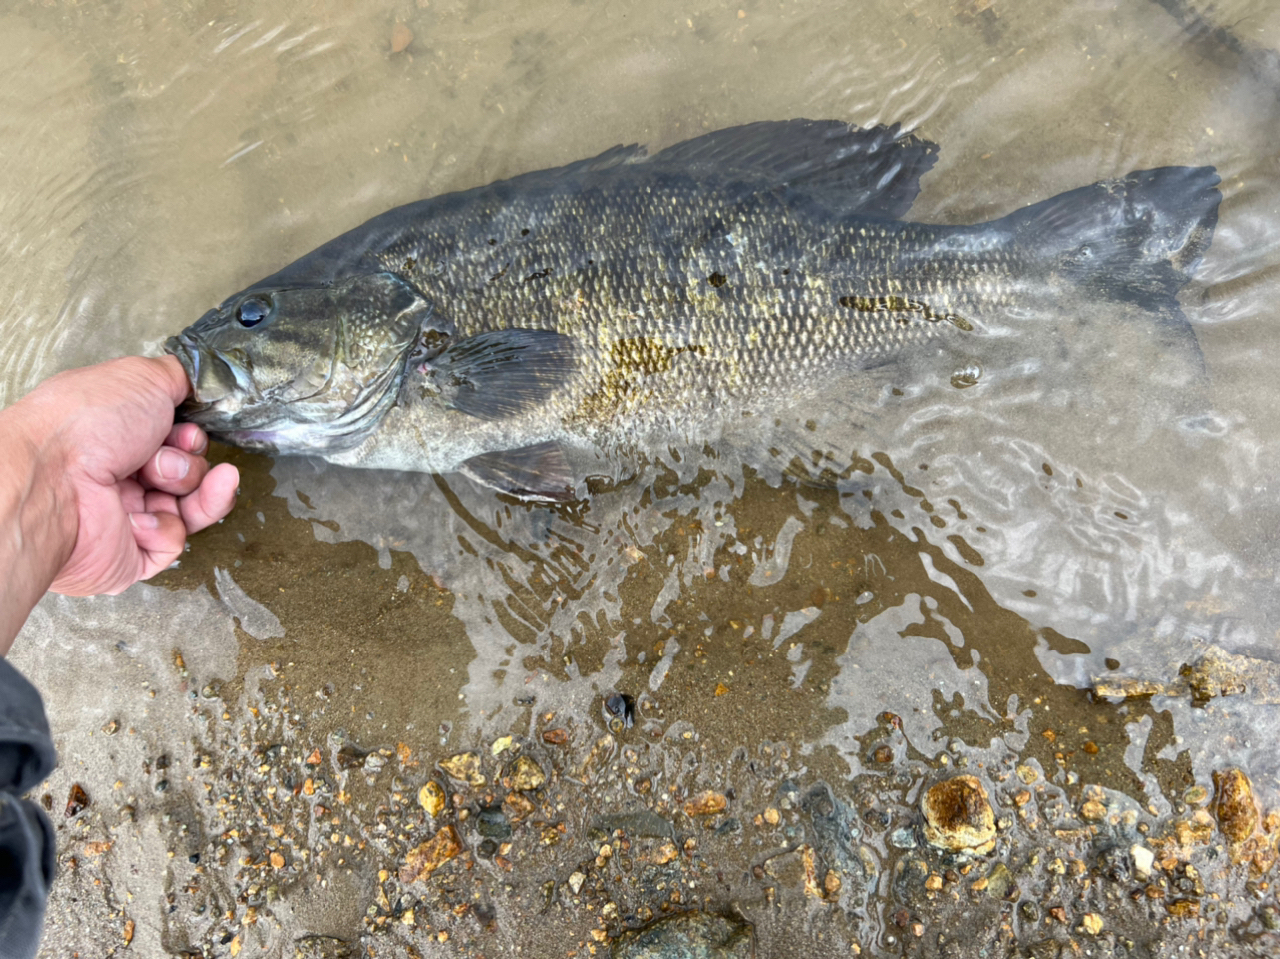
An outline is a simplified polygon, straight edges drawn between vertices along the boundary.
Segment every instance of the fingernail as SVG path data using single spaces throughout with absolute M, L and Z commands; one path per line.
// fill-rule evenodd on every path
M 186 457 L 171 449 L 161 449 L 157 455 L 156 465 L 159 475 L 163 478 L 169 480 L 176 480 L 184 478 L 189 470 L 189 463 Z
M 202 455 L 208 450 L 208 438 L 203 430 L 197 428 L 194 433 L 191 452 L 197 455 Z
M 155 529 L 158 525 L 158 519 L 155 514 L 142 512 L 144 513 L 130 513 L 129 518 L 131 523 L 135 528 L 142 529 Z

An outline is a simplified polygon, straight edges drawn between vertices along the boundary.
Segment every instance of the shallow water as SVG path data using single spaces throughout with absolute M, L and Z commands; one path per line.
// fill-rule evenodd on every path
M 663 146 L 705 130 L 793 115 L 901 125 L 943 146 L 911 218 L 969 224 L 1128 170 L 1173 164 L 1216 165 L 1224 198 L 1214 243 L 1180 300 L 1202 348 L 1208 383 L 1189 391 L 1138 310 L 1089 317 L 1102 332 L 1052 369 L 1047 354 L 995 368 L 973 390 L 920 389 L 842 490 L 813 487 L 706 456 L 682 455 L 573 509 L 515 505 L 456 476 L 394 475 L 220 451 L 242 468 L 244 497 L 231 519 L 196 538 L 179 568 L 119 598 L 45 601 L 13 651 L 14 661 L 46 689 L 63 763 L 50 792 L 80 780 L 101 805 L 100 821 L 62 823 L 64 871 L 85 839 L 136 816 L 137 838 L 119 843 L 113 895 L 55 899 L 51 955 L 131 914 L 144 955 L 223 933 L 202 919 L 180 936 L 160 904 L 189 878 L 170 864 L 179 810 L 217 833 L 199 792 L 201 752 L 234 756 L 261 733 L 302 750 L 343 740 L 440 757 L 567 722 L 584 751 L 607 729 L 601 698 L 616 689 L 638 700 L 637 726 L 610 749 L 646 748 L 661 791 L 723 788 L 740 747 L 802 785 L 898 777 L 907 809 L 921 781 L 959 765 L 1035 764 L 1070 803 L 1091 783 L 1161 817 L 1226 764 L 1246 769 L 1266 811 L 1279 799 L 1276 706 L 1247 693 L 1198 704 L 1177 687 L 1179 669 L 1214 647 L 1276 661 L 1280 425 L 1273 369 L 1280 202 L 1275 152 L 1280 80 L 1280 12 L 1256 0 L 1219 4 L 1203 17 L 1179 1 L 1078 4 L 975 2 L 756 4 L 375 4 L 35 5 L 0 16 L 0 224 L 0 398 L 8 403 L 52 371 L 157 345 L 223 297 L 392 205 L 591 155 L 622 141 Z M 325 875 L 326 888 L 285 883 L 265 950 L 308 933 L 355 938 L 381 863 L 368 856 Z M 841 935 L 896 952 L 888 880 L 846 910 L 855 928 L 752 917 L 764 944 Z M 561 954 L 588 934 L 573 911 L 542 915 L 547 954 Z M 1089 694 L 1099 675 L 1161 682 L 1168 693 L 1122 701 Z M 269 735 L 258 728 L 280 681 L 297 702 Z M 157 794 L 152 761 L 162 754 L 192 776 Z M 415 793 L 427 771 L 402 764 L 400 792 Z M 104 740 L 98 730 L 115 718 L 138 739 Z M 214 680 L 226 719 L 195 695 Z M 892 743 L 891 764 L 869 758 L 880 741 Z

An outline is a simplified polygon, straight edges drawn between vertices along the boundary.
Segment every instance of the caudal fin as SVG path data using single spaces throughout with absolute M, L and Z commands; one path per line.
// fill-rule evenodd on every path
M 1102 296 L 1128 301 L 1159 311 L 1177 310 L 1175 294 L 1186 284 L 1213 236 L 1221 196 L 1218 175 L 1213 167 L 1168 167 L 1133 172 L 1123 177 L 1072 190 L 1010 214 L 997 222 L 1011 233 L 1015 245 L 1051 259 L 1054 272 Z

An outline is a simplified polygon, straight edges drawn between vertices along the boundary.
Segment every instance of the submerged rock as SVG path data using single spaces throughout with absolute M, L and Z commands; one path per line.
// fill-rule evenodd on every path
M 988 895 L 994 898 L 1003 900 L 1018 892 L 1018 888 L 1014 881 L 1012 874 L 1004 863 L 998 861 L 987 876 L 987 884 L 985 890 Z
M 635 719 L 635 702 L 631 696 L 615 692 L 605 698 L 605 710 L 609 718 L 609 728 L 615 733 L 633 727 Z
M 925 820 L 924 836 L 931 845 L 952 852 L 974 854 L 984 854 L 994 849 L 996 833 L 994 815 L 986 791 L 977 778 L 971 775 L 960 775 L 936 784 L 925 793 L 921 805 Z
M 917 842 L 915 834 L 913 829 L 909 827 L 900 827 L 890 834 L 888 842 L 896 848 L 907 850 L 915 848 Z
M 512 792 L 502 801 L 503 809 L 510 821 L 517 823 L 522 822 L 536 811 L 536 807 L 533 802 L 519 792 Z
M 623 933 L 612 944 L 612 959 L 748 959 L 753 953 L 753 930 L 751 925 L 741 920 L 703 912 L 689 912 L 662 919 L 642 929 Z
M 502 808 L 496 805 L 492 806 L 481 806 L 476 817 L 476 830 L 483 837 L 501 840 L 509 839 L 512 834 L 512 828 Z
M 358 945 L 338 938 L 321 935 L 307 935 L 295 941 L 295 959 L 353 959 L 359 952 Z
M 481 761 L 479 755 L 474 752 L 461 753 L 440 761 L 439 767 L 454 780 L 466 782 L 473 786 L 482 786 L 486 784 L 486 778 L 481 772 Z
M 1153 695 L 1190 696 L 1197 702 L 1204 703 L 1216 697 L 1243 696 L 1260 705 L 1280 705 L 1280 663 L 1232 653 L 1210 644 L 1196 662 L 1184 666 L 1177 675 L 1166 678 L 1152 677 L 1133 677 L 1111 672 L 1093 677 L 1093 690 L 1097 696 L 1126 699 L 1148 697 Z
M 855 811 L 838 797 L 828 784 L 820 782 L 809 789 L 800 805 L 802 813 L 809 817 L 813 844 L 819 857 L 829 870 L 823 882 L 827 899 L 834 899 L 843 891 L 860 899 L 867 875 L 867 870 L 859 851 L 858 839 L 863 833 Z M 776 821 L 779 817 L 776 810 L 772 810 Z
M 430 840 L 421 844 L 407 853 L 404 862 L 399 871 L 399 880 L 405 884 L 429 878 L 433 872 L 446 862 L 456 857 L 462 848 L 461 842 L 453 825 L 442 827 Z
M 691 817 L 717 814 L 723 812 L 727 807 L 727 797 L 722 793 L 710 790 L 706 790 L 697 794 L 684 803 L 684 812 Z
M 1254 702 L 1261 705 L 1280 705 L 1280 663 L 1248 656 L 1231 653 L 1217 646 L 1209 646 L 1200 661 L 1189 670 L 1187 678 L 1195 698 L 1203 702 L 1216 696 L 1246 695 Z
M 1135 877 L 1140 881 L 1146 881 L 1151 877 L 1155 856 L 1153 851 L 1140 844 L 1135 843 L 1130 848 L 1130 852 L 1134 866 Z
M 536 790 L 545 784 L 547 778 L 539 763 L 527 756 L 520 756 L 513 764 L 510 777 L 512 790 L 525 791 Z
M 1089 822 L 1100 822 L 1106 819 L 1108 812 L 1106 806 L 1101 802 L 1094 799 L 1090 799 L 1081 804 L 1080 811 L 1081 818 Z
M 632 812 L 610 814 L 597 817 L 590 824 L 589 831 L 593 838 L 605 839 L 616 830 L 621 830 L 631 837 L 674 838 L 674 828 L 667 819 L 650 810 L 642 809 Z
M 352 744 L 348 743 L 344 745 L 338 750 L 336 758 L 338 767 L 343 770 L 362 767 L 369 753 Z

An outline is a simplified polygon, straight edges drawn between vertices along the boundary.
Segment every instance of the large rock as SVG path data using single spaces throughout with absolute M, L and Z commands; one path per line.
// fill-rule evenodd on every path
M 984 854 L 994 849 L 996 832 L 994 814 L 985 789 L 976 777 L 969 775 L 960 775 L 936 784 L 925 793 L 921 805 L 925 820 L 924 834 L 927 841 L 936 847 L 956 853 Z
M 753 953 L 753 927 L 745 921 L 704 912 L 694 911 L 667 917 L 639 930 L 625 932 L 612 942 L 612 959 L 749 959 Z
M 1260 817 L 1251 782 L 1246 774 L 1238 768 L 1232 767 L 1224 770 L 1213 772 L 1213 779 L 1216 791 L 1214 806 L 1219 828 L 1229 843 L 1235 860 L 1239 848 L 1251 838 L 1257 829 Z

